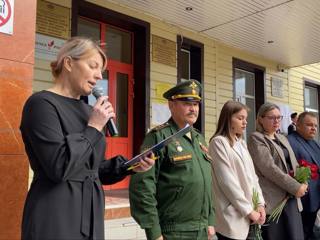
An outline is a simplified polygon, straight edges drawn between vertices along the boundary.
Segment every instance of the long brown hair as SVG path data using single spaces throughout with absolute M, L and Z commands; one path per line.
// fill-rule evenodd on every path
M 245 105 L 239 102 L 231 100 L 229 100 L 223 106 L 219 117 L 218 124 L 216 131 L 210 140 L 211 142 L 211 139 L 217 136 L 225 136 L 229 141 L 231 146 L 232 144 L 233 146 L 233 140 L 231 136 L 231 122 L 233 114 L 237 113 L 242 110 L 245 109 L 248 113 L 249 109 L 246 105 Z

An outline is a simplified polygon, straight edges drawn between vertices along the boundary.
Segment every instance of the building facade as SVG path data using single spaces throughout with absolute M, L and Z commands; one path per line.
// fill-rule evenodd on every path
M 120 136 L 116 138 L 107 137 L 108 145 L 107 156 L 121 153 L 129 158 L 138 153 L 140 145 L 146 132 L 151 128 L 165 121 L 169 116 L 166 102 L 162 97 L 162 93 L 183 79 L 196 79 L 203 84 L 203 102 L 201 106 L 201 115 L 195 126 L 204 133 L 208 141 L 216 129 L 217 120 L 223 105 L 227 100 L 234 99 L 246 104 L 251 108 L 247 133 L 255 129 L 255 114 L 260 105 L 267 101 L 280 104 L 288 123 L 290 113 L 294 111 L 299 112 L 306 110 L 319 112 L 320 63 L 291 68 L 286 68 L 284 64 L 246 51 L 231 47 L 204 34 L 171 24 L 161 19 L 117 3 L 117 1 L 98 0 L 82 1 L 71 0 L 23 1 L 15 0 L 14 31 L 12 35 L 0 33 L 0 121 L 0 174 L 2 182 L 0 202 L 3 207 L 0 213 L 0 239 L 20 239 L 20 226 L 23 203 L 32 177 L 19 130 L 22 107 L 27 97 L 34 92 L 49 88 L 53 83 L 49 65 L 65 40 L 72 36 L 86 36 L 101 42 L 108 56 L 108 67 L 100 84 L 109 96 L 115 108 Z M 106 189 L 126 188 L 129 178 L 122 182 Z

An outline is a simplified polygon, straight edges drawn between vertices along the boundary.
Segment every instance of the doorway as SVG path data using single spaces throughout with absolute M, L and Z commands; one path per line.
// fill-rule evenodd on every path
M 103 74 L 103 80 L 97 82 L 104 89 L 104 94 L 109 96 L 109 100 L 112 104 L 114 108 L 116 116 L 115 121 L 119 133 L 117 137 L 112 137 L 107 134 L 106 139 L 107 144 L 106 159 L 109 159 L 114 156 L 118 155 L 122 155 L 130 159 L 133 154 L 133 84 L 133 49 L 132 51 L 133 36 L 132 32 L 94 20 L 79 16 L 77 30 L 78 36 L 83 36 L 88 37 L 96 41 L 100 42 L 101 47 L 105 52 L 108 58 L 107 62 L 108 62 L 106 71 Z M 129 178 L 127 177 L 122 181 L 110 186 L 104 186 L 105 190 L 113 189 L 126 188 L 129 182 Z M 89 96 L 88 102 L 92 105 L 96 102 L 93 96 Z

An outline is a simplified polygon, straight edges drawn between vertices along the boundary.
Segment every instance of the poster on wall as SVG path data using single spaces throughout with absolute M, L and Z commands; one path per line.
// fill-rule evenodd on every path
M 151 125 L 153 126 L 165 123 L 171 117 L 171 113 L 170 111 L 167 102 L 166 104 L 158 103 L 152 103 L 152 116 Z
M 12 35 L 13 33 L 13 27 L 14 9 L 14 0 L 0 0 L 0 32 L 3 33 Z
M 36 33 L 35 50 L 35 56 L 37 59 L 41 59 L 51 61 L 55 60 L 57 56 L 58 52 L 66 40 L 40 34 Z

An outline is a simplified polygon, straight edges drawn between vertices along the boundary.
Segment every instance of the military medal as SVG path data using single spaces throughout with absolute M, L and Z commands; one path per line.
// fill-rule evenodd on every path
M 208 148 L 200 142 L 199 141 L 200 148 L 201 148 L 203 152 L 208 153 Z
M 183 150 L 183 149 L 179 142 L 177 141 L 175 142 L 176 148 L 176 149 L 178 152 L 182 152 Z

